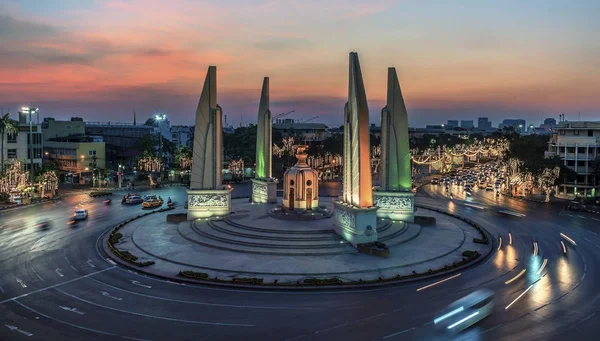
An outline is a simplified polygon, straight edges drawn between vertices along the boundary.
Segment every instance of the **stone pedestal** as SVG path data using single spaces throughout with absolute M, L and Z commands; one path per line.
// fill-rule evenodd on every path
M 415 193 L 411 192 L 399 192 L 377 191 L 373 191 L 373 197 L 374 205 L 379 208 L 377 211 L 377 217 L 382 218 L 387 218 L 393 220 L 398 220 L 411 223 L 414 223 L 414 197 Z
M 191 189 L 187 191 L 188 195 L 188 220 L 194 220 L 200 218 L 221 217 L 230 213 L 231 205 L 231 188 L 222 188 L 224 189 L 204 190 L 195 190 Z
M 377 232 L 377 207 L 365 208 L 360 208 L 338 201 L 334 201 L 334 230 L 341 236 L 355 247 L 359 244 L 369 243 L 377 241 L 378 237 Z
M 277 185 L 278 181 L 274 179 L 252 179 L 252 203 L 266 203 L 271 204 L 277 202 Z

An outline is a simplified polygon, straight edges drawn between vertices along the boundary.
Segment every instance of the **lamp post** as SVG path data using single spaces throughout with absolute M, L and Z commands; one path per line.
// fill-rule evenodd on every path
M 162 153 L 162 139 L 161 122 L 165 120 L 166 120 L 167 116 L 164 114 L 158 114 L 156 115 L 155 116 L 155 121 L 158 122 L 158 128 L 159 148 L 159 154 L 160 166 L 159 170 L 160 178 L 162 179 L 163 170 Z
M 33 152 L 33 146 L 32 123 L 32 114 L 38 114 L 39 116 L 39 108 L 36 108 L 22 107 L 22 112 L 29 115 L 29 141 L 30 163 L 30 184 L 33 184 L 34 180 L 34 176 L 33 157 L 34 157 Z

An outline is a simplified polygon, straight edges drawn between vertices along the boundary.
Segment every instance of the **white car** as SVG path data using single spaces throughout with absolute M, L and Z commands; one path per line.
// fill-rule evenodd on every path
M 494 295 L 491 291 L 480 289 L 456 301 L 448 306 L 443 312 L 444 314 L 434 320 L 435 326 L 447 333 L 456 333 L 461 331 L 478 322 L 492 313 L 494 306 Z
M 88 217 L 88 213 L 86 209 L 79 209 L 75 211 L 74 215 L 74 219 L 77 220 L 83 220 L 87 218 Z

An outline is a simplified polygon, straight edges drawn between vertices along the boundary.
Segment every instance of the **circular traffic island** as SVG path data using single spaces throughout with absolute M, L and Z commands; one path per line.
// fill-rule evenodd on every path
M 176 223 L 165 223 L 167 213 L 158 213 L 133 221 L 118 230 L 123 236 L 113 247 L 134 255 L 141 261 L 155 261 L 153 265 L 138 270 L 163 277 L 181 280 L 246 285 L 267 285 L 285 287 L 379 283 L 433 276 L 456 270 L 484 257 L 491 250 L 491 245 L 474 243 L 474 239 L 482 237 L 480 232 L 464 221 L 436 212 L 424 209 L 419 210 L 420 215 L 431 217 L 426 224 L 421 225 L 383 219 L 379 219 L 377 225 L 378 245 L 387 247 L 386 258 L 360 252 L 334 232 L 332 219 L 326 217 L 316 220 L 291 219 L 283 220 L 272 217 L 272 211 L 278 207 L 274 204 L 252 204 L 243 199 L 236 199 L 232 203 L 234 213 L 219 219 L 201 219 Z M 331 200 L 325 199 L 321 204 L 327 208 L 331 204 Z M 171 213 L 185 213 L 184 209 L 176 209 Z

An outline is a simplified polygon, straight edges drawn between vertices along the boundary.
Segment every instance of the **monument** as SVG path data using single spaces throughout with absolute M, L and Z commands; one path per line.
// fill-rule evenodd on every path
M 309 211 L 318 208 L 318 175 L 317 171 L 309 167 L 306 161 L 308 155 L 304 151 L 309 147 L 306 145 L 295 145 L 297 152 L 297 164 L 287 170 L 284 174 L 284 190 L 282 202 L 283 209 L 294 210 Z
M 195 129 L 190 186 L 188 193 L 188 220 L 218 216 L 223 216 L 229 214 L 231 206 L 231 188 L 222 185 L 223 150 L 222 133 L 222 109 L 217 103 L 217 89 L 216 66 L 209 66 L 197 109 L 195 120 Z
M 368 105 L 357 52 L 351 52 L 349 57 L 349 76 L 348 101 L 345 106 L 344 112 L 343 195 L 342 201 L 334 201 L 334 221 L 335 231 L 355 247 L 359 244 L 370 243 L 377 241 L 377 207 L 373 206 L 372 183 L 370 161 L 370 149 L 369 118 Z
M 414 194 L 412 190 L 410 149 L 409 145 L 407 112 L 395 68 L 391 67 L 388 70 L 387 102 L 381 113 L 381 186 L 373 192 L 374 205 L 378 207 L 377 217 L 410 222 L 414 222 Z
M 256 156 L 255 179 L 252 180 L 252 202 L 257 203 L 275 203 L 277 199 L 276 196 L 277 192 L 277 180 L 272 177 L 272 121 L 270 109 L 269 88 L 269 78 L 265 77 L 263 81 L 258 113 L 256 147 Z

